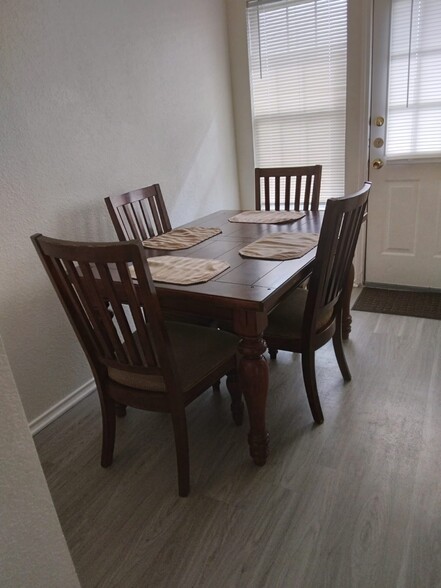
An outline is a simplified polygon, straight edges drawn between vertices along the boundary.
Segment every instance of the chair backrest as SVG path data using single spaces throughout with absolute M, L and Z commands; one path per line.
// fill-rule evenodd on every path
M 309 325 L 312 330 L 316 331 L 316 324 L 321 323 L 324 316 L 333 316 L 334 310 L 342 292 L 352 262 L 362 223 L 365 218 L 371 182 L 365 182 L 363 188 L 355 194 L 345 197 L 328 199 L 326 206 L 313 269 L 308 285 L 308 295 L 304 318 L 304 326 Z
M 150 377 L 154 391 L 173 392 L 178 384 L 175 362 L 169 350 L 170 346 L 158 299 L 141 243 L 137 241 L 121 243 L 81 243 L 58 240 L 35 234 L 31 238 L 35 247 L 82 346 L 97 380 L 103 381 L 112 369 Z M 128 270 L 133 265 L 139 287 L 135 283 Z
M 142 241 L 164 233 L 171 230 L 171 225 L 160 188 L 159 183 L 154 185 L 132 191 L 119 195 L 106 197 L 105 201 L 119 240 L 126 241 L 137 239 Z
M 256 210 L 318 210 L 319 205 L 322 169 L 321 165 L 312 166 L 267 168 L 255 168 L 255 202 Z

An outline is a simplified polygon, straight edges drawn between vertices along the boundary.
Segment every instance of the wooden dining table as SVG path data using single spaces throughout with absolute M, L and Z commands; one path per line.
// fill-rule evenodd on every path
M 147 256 L 170 255 L 221 260 L 229 264 L 229 268 L 208 282 L 185 286 L 155 282 L 162 309 L 184 315 L 200 316 L 203 320 L 212 320 L 221 326 L 224 325 L 240 337 L 238 348 L 239 356 L 238 378 L 248 409 L 250 428 L 248 438 L 250 455 L 257 465 L 264 465 L 268 456 L 269 440 L 265 417 L 269 380 L 268 363 L 264 355 L 267 347 L 263 338 L 263 333 L 268 323 L 268 314 L 292 288 L 300 286 L 311 272 L 315 257 L 316 247 L 299 259 L 279 261 L 245 258 L 238 253 L 240 249 L 263 236 L 280 232 L 320 233 L 324 211 L 306 212 L 304 217 L 294 222 L 279 224 L 258 224 L 229 222 L 229 218 L 241 211 L 234 210 L 222 210 L 195 220 L 183 226 L 214 227 L 221 229 L 221 233 L 193 247 L 173 252 L 156 249 L 145 249 Z

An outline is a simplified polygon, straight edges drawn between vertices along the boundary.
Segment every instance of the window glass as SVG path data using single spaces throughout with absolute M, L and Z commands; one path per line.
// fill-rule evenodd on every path
M 389 159 L 438 157 L 441 153 L 441 0 L 392 0 L 387 127 L 386 144 L 386 154 Z
M 255 167 L 297 166 L 321 164 L 323 168 L 321 198 L 341 196 L 344 192 L 346 94 L 347 18 L 347 0 L 262 0 L 248 2 L 248 39 L 253 117 Z

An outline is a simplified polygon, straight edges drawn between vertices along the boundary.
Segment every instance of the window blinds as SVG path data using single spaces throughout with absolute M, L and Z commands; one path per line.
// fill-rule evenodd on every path
M 253 0 L 248 2 L 248 40 L 253 117 L 255 167 L 267 167 L 323 164 L 321 199 L 343 195 L 344 189 L 346 94 L 347 12 L 347 0 Z
M 441 152 L 441 0 L 392 0 L 387 131 L 386 136 L 386 156 L 391 159 L 440 157 Z

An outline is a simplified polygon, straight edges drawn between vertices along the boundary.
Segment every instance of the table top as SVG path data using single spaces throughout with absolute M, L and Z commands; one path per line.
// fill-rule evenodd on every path
M 216 227 L 222 229 L 222 233 L 190 248 L 173 252 L 161 250 L 145 249 L 147 257 L 162 255 L 172 255 L 222 260 L 229 264 L 230 268 L 208 282 L 200 284 L 182 286 L 156 282 L 157 293 L 165 306 L 175 307 L 178 300 L 184 305 L 191 304 L 196 311 L 198 305 L 216 304 L 216 307 L 233 308 L 238 306 L 256 311 L 267 312 L 275 306 L 285 292 L 301 283 L 310 274 L 316 251 L 316 247 L 299 259 L 278 261 L 244 258 L 239 255 L 239 250 L 246 245 L 268 234 L 282 232 L 296 232 L 319 233 L 323 218 L 324 211 L 313 212 L 307 210 L 304 217 L 292 223 L 272 224 L 232 223 L 227 220 L 240 210 L 222 210 L 195 220 L 182 226 Z

